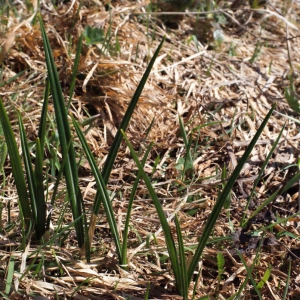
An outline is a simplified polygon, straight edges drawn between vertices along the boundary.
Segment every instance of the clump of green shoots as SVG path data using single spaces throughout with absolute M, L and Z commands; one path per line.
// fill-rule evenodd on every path
M 66 105 L 52 53 L 51 47 L 41 17 L 39 17 L 45 53 L 49 82 L 46 88 L 38 137 L 35 147 L 35 157 L 34 170 L 32 166 L 32 160 L 25 131 L 20 112 L 18 118 L 21 137 L 21 141 L 26 177 L 23 171 L 21 159 L 9 119 L 3 104 L 0 98 L 0 118 L 11 161 L 12 168 L 19 197 L 20 216 L 23 223 L 24 233 L 30 231 L 33 224 L 37 240 L 41 240 L 49 226 L 49 217 L 46 221 L 46 200 L 44 195 L 43 170 L 43 156 L 46 137 L 48 97 L 49 89 L 52 94 L 58 135 L 62 154 L 62 161 L 58 178 L 57 176 L 56 189 L 62 174 L 66 182 L 68 199 L 72 212 L 79 247 L 83 255 L 90 259 L 90 246 L 94 231 L 100 206 L 103 205 L 114 240 L 120 265 L 127 265 L 127 237 L 129 222 L 127 220 L 122 243 L 118 232 L 114 213 L 108 191 L 106 187 L 120 145 L 123 138 L 120 130 L 126 130 L 155 60 L 163 44 L 163 39 L 150 62 L 146 71 L 140 82 L 121 123 L 118 131 L 112 144 L 102 174 L 99 169 L 77 122 L 73 119 L 73 123 L 90 165 L 97 184 L 98 190 L 95 198 L 89 225 L 87 221 L 78 179 L 78 170 L 70 125 Z M 74 64 L 68 108 L 71 103 L 81 51 L 82 37 L 80 37 Z M 55 203 L 55 192 L 51 202 Z M 130 208 L 127 217 L 129 221 L 130 213 Z
M 150 195 L 153 201 L 162 226 L 170 259 L 178 293 L 182 296 L 184 300 L 189 300 L 189 287 L 198 264 L 218 217 L 236 180 L 241 172 L 242 168 L 251 152 L 268 121 L 274 109 L 274 105 L 273 107 L 263 121 L 257 132 L 228 180 L 223 190 L 220 194 L 212 211 L 208 219 L 194 255 L 188 266 L 186 266 L 186 260 L 183 249 L 184 249 L 183 241 L 180 227 L 175 217 L 175 221 L 177 234 L 177 240 L 178 248 L 177 248 L 171 232 L 171 230 L 160 202 L 148 177 L 144 171 L 142 166 L 133 148 L 124 132 L 123 134 L 126 142 L 129 148 L 134 160 L 138 167 L 140 173 L 146 185 Z
M 196 250 L 189 264 L 187 264 L 184 243 L 179 221 L 175 215 L 175 224 L 177 236 L 175 240 L 159 199 L 151 182 L 144 170 L 145 163 L 153 143 L 148 146 L 141 163 L 125 133 L 133 113 L 154 63 L 163 44 L 164 38 L 152 58 L 137 88 L 125 114 L 112 144 L 102 172 L 99 169 L 79 125 L 73 117 L 71 125 L 66 105 L 50 45 L 42 19 L 39 17 L 45 52 L 49 81 L 46 88 L 38 137 L 35 143 L 35 160 L 33 169 L 28 142 L 20 113 L 18 113 L 18 120 L 21 136 L 22 151 L 26 175 L 24 173 L 20 156 L 11 125 L 2 101 L 0 101 L 0 116 L 2 127 L 11 161 L 12 169 L 19 198 L 20 216 L 24 226 L 24 231 L 30 231 L 31 227 L 34 227 L 37 239 L 41 240 L 49 226 L 46 217 L 46 201 L 44 194 L 45 187 L 43 181 L 43 156 L 47 123 L 48 95 L 50 91 L 53 99 L 58 136 L 62 154 L 62 162 L 59 170 L 64 178 L 67 188 L 68 201 L 72 211 L 73 219 L 73 224 L 75 228 L 79 247 L 88 260 L 90 259 L 90 247 L 94 232 L 100 207 L 103 205 L 114 242 L 119 264 L 124 268 L 128 268 L 127 255 L 127 238 L 129 227 L 131 210 L 135 194 L 140 178 L 144 180 L 157 212 L 164 234 L 177 292 L 185 300 L 189 300 L 189 288 L 193 279 L 194 273 L 197 269 L 199 261 L 221 211 L 224 206 L 229 210 L 230 204 L 229 198 L 232 189 L 244 165 L 274 110 L 274 105 L 265 118 L 228 180 L 223 186 L 215 205 L 207 220 L 203 233 L 200 237 Z M 106 187 L 121 143 L 124 139 L 138 168 L 138 174 L 131 193 L 122 240 L 117 229 L 116 220 L 109 193 Z M 93 203 L 91 217 L 88 223 L 80 190 L 77 165 L 72 133 L 70 125 L 74 126 L 97 185 L 97 193 Z M 193 158 L 190 150 L 191 142 L 186 135 L 183 124 L 179 117 L 181 131 L 183 136 L 187 155 L 183 163 L 182 177 L 193 169 Z M 81 48 L 82 39 L 80 37 L 73 70 L 69 104 L 72 100 Z M 268 199 L 268 204 L 279 193 L 286 191 L 300 177 L 299 173 L 281 190 L 274 196 Z M 224 270 L 221 256 L 219 256 L 219 272 L 221 277 Z M 226 169 L 222 177 L 226 178 Z M 60 174 L 56 182 L 58 186 Z

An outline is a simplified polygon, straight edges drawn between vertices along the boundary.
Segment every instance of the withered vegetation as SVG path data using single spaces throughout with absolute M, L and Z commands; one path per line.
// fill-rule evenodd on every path
M 222 186 L 220 174 L 225 166 L 229 176 L 272 104 L 277 103 L 276 109 L 243 170 L 232 192 L 230 209 L 222 211 L 199 265 L 195 299 L 207 295 L 212 299 L 227 299 L 238 291 L 247 276 L 246 268 L 235 250 L 238 249 L 249 267 L 257 260 L 251 275 L 257 284 L 270 267 L 272 273 L 260 290 L 263 299 L 283 299 L 291 259 L 291 272 L 287 299 L 295 299 L 300 296 L 300 218 L 294 214 L 299 211 L 299 183 L 266 207 L 242 229 L 240 223 L 244 211 L 248 216 L 274 192 L 279 189 L 299 171 L 299 115 L 291 110 L 284 98 L 284 88 L 289 87 L 289 76 L 293 76 L 297 89 L 300 54 L 299 22 L 300 2 L 273 0 L 256 10 L 241 1 L 218 1 L 213 11 L 200 13 L 200 1 L 193 6 L 180 8 L 175 5 L 162 5 L 145 0 L 137 1 L 122 0 L 108 1 L 47 1 L 40 1 L 40 11 L 48 34 L 67 103 L 78 38 L 86 26 L 103 29 L 106 36 L 102 43 L 83 46 L 70 113 L 80 122 L 92 116 L 96 116 L 92 126 L 86 128 L 86 138 L 101 168 L 119 124 L 134 92 L 155 50 L 164 35 L 166 40 L 148 80 L 127 133 L 136 150 L 143 149 L 153 140 L 154 146 L 145 168 L 152 180 L 175 235 L 174 214 L 178 214 L 187 251 L 187 260 L 193 251 Z M 150 299 L 182 299 L 176 293 L 168 259 L 164 238 L 154 206 L 142 181 L 134 201 L 129 242 L 129 269 L 124 271 L 117 263 L 112 240 L 103 210 L 100 215 L 92 245 L 92 260 L 89 265 L 79 257 L 75 231 L 68 231 L 42 250 L 32 241 L 20 252 L 22 236 L 17 196 L 8 156 L 1 174 L 1 189 L 0 290 L 4 293 L 9 259 L 14 256 L 15 264 L 13 291 L 8 299 L 102 299 L 144 299 L 148 290 Z M 39 23 L 34 20 L 37 9 L 37 2 L 16 1 L 9 9 L 10 13 L 1 15 L 1 64 L 0 95 L 4 102 L 19 144 L 16 109 L 21 111 L 28 138 L 34 140 L 37 135 L 47 73 Z M 124 143 L 120 150 L 108 186 L 113 194 L 113 204 L 120 232 L 123 228 L 130 193 L 137 169 Z M 72 222 L 70 211 L 65 199 L 66 188 L 62 180 L 53 210 L 50 236 L 61 226 L 66 226 Z M 87 162 L 82 158 L 80 166 L 80 182 L 87 213 L 96 194 L 96 187 Z M 280 131 L 286 122 L 286 128 L 246 211 L 246 201 L 258 173 Z M 182 159 L 186 152 L 179 124 L 179 115 L 183 121 L 190 140 L 193 157 L 193 172 L 182 173 Z M 259 299 L 249 278 L 241 294 L 241 299 Z M 225 260 L 222 274 L 217 262 L 217 253 L 222 253 Z M 51 196 L 55 174 L 49 174 L 49 200 Z M 222 30 L 223 40 L 218 43 L 214 37 L 217 30 Z M 4 83 L 22 70 L 22 75 L 12 82 Z M 53 109 L 50 96 L 49 119 L 54 120 Z M 80 156 L 80 147 L 74 131 L 74 139 Z M 280 220 L 284 220 L 269 229 L 265 227 Z M 153 174 L 156 158 L 160 158 Z M 153 126 L 148 134 L 148 128 L 154 119 Z M 256 236 L 249 234 L 254 231 L 261 233 Z M 51 153 L 46 153 L 46 158 L 51 160 Z M 190 290 L 192 297 L 194 282 Z M 49 132 L 49 138 L 56 132 Z

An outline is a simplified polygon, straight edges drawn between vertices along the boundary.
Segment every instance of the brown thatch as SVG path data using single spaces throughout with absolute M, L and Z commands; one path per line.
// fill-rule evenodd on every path
M 299 115 L 290 109 L 284 98 L 284 88 L 289 86 L 289 76 L 294 76 L 295 86 L 299 86 L 298 72 L 300 56 L 299 21 L 300 1 L 284 1 L 273 0 L 255 10 L 242 1 L 216 1 L 215 10 L 201 13 L 201 2 L 165 12 L 166 7 L 152 1 L 72 1 L 40 1 L 40 9 L 52 47 L 64 94 L 67 102 L 78 38 L 86 26 L 102 28 L 110 39 L 105 43 L 89 46 L 84 43 L 71 109 L 73 115 L 81 122 L 89 116 L 99 116 L 85 136 L 101 168 L 118 126 L 153 53 L 165 35 L 166 41 L 150 75 L 127 133 L 137 150 L 154 140 L 154 147 L 145 168 L 150 175 L 158 154 L 161 159 L 153 176 L 155 187 L 174 232 L 173 218 L 176 212 L 180 220 L 186 245 L 192 253 L 218 195 L 220 188 L 220 173 L 224 164 L 231 173 L 273 103 L 277 103 L 276 110 L 251 155 L 232 193 L 229 220 L 226 209 L 222 212 L 213 232 L 213 238 L 234 237 L 230 240 L 208 244 L 199 266 L 200 274 L 196 289 L 196 299 L 207 294 L 213 299 L 227 299 L 238 291 L 247 274 L 245 266 L 233 250 L 237 247 L 242 253 L 249 267 L 253 264 L 258 246 L 261 242 L 260 257 L 253 270 L 257 284 L 271 265 L 271 276 L 259 291 L 264 299 L 282 299 L 287 278 L 289 259 L 292 263 L 288 294 L 289 300 L 300 296 L 299 216 L 289 217 L 299 211 L 299 185 L 295 185 L 285 194 L 279 197 L 251 222 L 247 232 L 241 230 L 240 222 L 246 206 L 246 199 L 259 171 L 282 127 L 287 123 L 275 154 L 270 160 L 253 201 L 246 212 L 249 216 L 265 200 L 298 172 L 299 142 Z M 73 231 L 43 250 L 29 243 L 23 253 L 19 251 L 22 237 L 17 197 L 8 157 L 2 175 L 1 196 L 2 210 L 0 252 L 1 264 L 0 289 L 4 291 L 9 258 L 15 258 L 14 287 L 9 299 L 55 299 L 125 299 L 143 299 L 150 282 L 150 299 L 178 299 L 168 260 L 164 259 L 167 250 L 157 214 L 145 186 L 141 182 L 133 207 L 129 245 L 129 268 L 127 272 L 118 266 L 105 214 L 101 211 L 92 245 L 93 249 L 91 264 L 79 260 L 76 237 Z M 34 140 L 37 134 L 47 73 L 39 25 L 33 21 L 37 6 L 37 1 L 23 3 L 16 0 L 9 15 L 1 14 L 1 84 L 22 71 L 26 72 L 12 82 L 0 87 L 0 95 L 4 102 L 13 125 L 16 125 L 16 109 L 21 111 L 29 140 Z M 123 144 L 107 187 L 116 194 L 113 202 L 120 233 L 123 229 L 128 199 L 137 168 L 131 159 L 128 149 Z M 199 146 L 194 162 L 194 175 L 189 183 L 181 181 L 178 165 L 186 151 L 179 127 L 179 115 L 183 120 L 187 132 Z M 81 186 L 88 211 L 91 206 L 97 190 L 87 162 L 81 163 Z M 59 219 L 67 226 L 72 220 L 68 207 L 61 216 L 64 206 L 65 187 L 63 181 L 58 189 L 61 193 L 53 209 L 52 229 L 56 228 Z M 248 232 L 268 225 L 278 218 L 284 220 L 262 238 L 249 237 Z M 250 279 L 242 293 L 242 299 L 257 299 Z M 217 252 L 225 257 L 224 273 L 218 278 Z M 29 265 L 44 262 L 39 274 L 35 274 Z M 218 43 L 215 39 L 218 29 L 224 40 Z M 153 119 L 155 123 L 149 134 L 146 133 Z M 149 3 L 158 10 L 149 12 Z M 53 114 L 51 98 L 48 113 Z M 53 191 L 49 185 L 49 196 Z

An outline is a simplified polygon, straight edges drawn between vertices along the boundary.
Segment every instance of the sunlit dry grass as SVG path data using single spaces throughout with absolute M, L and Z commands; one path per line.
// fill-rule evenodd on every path
M 99 1 L 73 1 L 55 6 L 49 1 L 43 1 L 40 8 L 52 49 L 66 101 L 68 99 L 72 69 L 79 37 L 85 26 L 98 27 L 111 32 L 107 44 L 83 45 L 73 99 L 70 112 L 80 122 L 92 116 L 97 116 L 85 135 L 100 168 L 103 164 L 114 136 L 132 96 L 155 50 L 165 35 L 166 41 L 152 70 L 127 133 L 136 150 L 146 147 L 151 140 L 155 143 L 145 167 L 175 234 L 174 216 L 176 212 L 180 221 L 187 252 L 187 261 L 194 250 L 221 188 L 221 171 L 224 166 L 231 172 L 274 102 L 277 107 L 245 166 L 231 194 L 230 223 L 226 210 L 222 212 L 200 262 L 195 299 L 207 295 L 213 299 L 228 299 L 237 292 L 247 276 L 246 267 L 233 249 L 239 249 L 249 268 L 254 263 L 257 248 L 262 247 L 251 274 L 258 285 L 270 265 L 272 269 L 271 275 L 259 291 L 263 299 L 283 299 L 285 285 L 289 281 L 288 298 L 299 297 L 299 215 L 299 183 L 277 198 L 249 223 L 249 227 L 243 232 L 240 223 L 244 212 L 248 216 L 275 191 L 279 189 L 299 171 L 297 164 L 299 155 L 299 115 L 291 111 L 284 98 L 284 88 L 289 86 L 288 76 L 298 72 L 299 48 L 299 3 L 275 1 L 255 12 L 244 4 L 235 10 L 222 0 L 215 9 L 215 14 L 224 18 L 228 24 L 221 25 L 225 40 L 217 47 L 212 36 L 217 25 L 203 18 L 208 14 L 174 16 L 162 18 L 160 8 L 152 14 L 148 7 L 149 1 L 114 1 L 108 6 Z M 8 156 L 1 171 L 1 239 L 0 243 L 1 271 L 0 282 L 1 292 L 5 293 L 9 259 L 14 258 L 14 290 L 9 299 L 42 295 L 48 299 L 64 298 L 87 299 L 123 299 L 130 295 L 144 300 L 149 284 L 150 299 L 177 299 L 163 235 L 155 208 L 144 184 L 140 184 L 133 204 L 128 249 L 129 267 L 127 272 L 119 267 L 104 211 L 101 210 L 92 244 L 92 264 L 80 260 L 71 214 L 65 199 L 66 189 L 64 182 L 60 184 L 53 211 L 49 244 L 43 248 L 32 243 L 21 249 L 22 240 L 16 192 Z M 18 137 L 16 109 L 20 109 L 28 138 L 34 140 L 37 134 L 47 73 L 40 29 L 34 17 L 38 5 L 15 3 L 9 14 L 2 12 L 1 25 L 2 69 L 0 75 L 0 94 Z M 121 148 L 108 185 L 113 195 L 113 204 L 119 231 L 123 231 L 129 196 L 137 169 L 125 144 Z M 88 214 L 96 193 L 96 186 L 88 163 L 83 159 L 80 165 L 80 186 Z M 246 201 L 257 174 L 285 122 L 286 128 L 255 192 L 255 196 L 245 212 Z M 46 152 L 45 171 L 49 174 L 48 199 L 51 199 L 56 173 L 50 162 L 52 158 L 51 147 L 60 158 L 60 148 L 56 149 L 54 125 L 48 132 L 49 146 Z M 193 172 L 182 175 L 181 158 L 185 157 L 186 150 L 180 129 L 178 115 L 182 118 L 188 136 L 192 138 Z M 250 278 L 244 286 L 241 298 L 246 299 L 258 298 Z M 217 253 L 222 253 L 225 259 L 224 273 L 220 275 L 217 260 Z M 246 235 L 254 230 L 265 233 L 263 238 Z M 50 96 L 49 119 L 54 120 L 52 101 Z M 73 138 L 79 161 L 79 139 Z M 6 82 L 21 71 L 25 72 L 11 82 Z M 153 119 L 154 123 L 149 135 L 147 131 Z M 276 222 L 269 230 L 259 230 Z M 289 279 L 289 260 L 293 260 Z M 295 76 L 296 90 L 300 80 Z M 158 156 L 155 173 L 151 174 Z M 201 28 L 205 25 L 205 37 Z

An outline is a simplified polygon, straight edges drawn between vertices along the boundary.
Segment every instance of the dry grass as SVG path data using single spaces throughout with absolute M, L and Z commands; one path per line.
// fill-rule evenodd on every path
M 220 188 L 216 175 L 225 165 L 231 171 L 273 103 L 277 101 L 277 108 L 249 160 L 233 192 L 230 212 L 232 225 L 228 220 L 226 212 L 222 213 L 216 225 L 213 239 L 227 237 L 224 241 L 209 244 L 199 265 L 200 273 L 195 299 L 208 294 L 212 299 L 226 299 L 236 292 L 247 275 L 245 267 L 232 249 L 240 248 L 248 265 L 253 263 L 258 244 L 262 241 L 259 261 L 252 273 L 258 283 L 270 264 L 272 275 L 260 291 L 263 299 L 282 299 L 287 278 L 288 260 L 293 260 L 288 293 L 289 300 L 300 296 L 299 216 L 288 220 L 268 231 L 263 241 L 259 237 L 250 239 L 240 234 L 240 221 L 246 204 L 245 200 L 258 171 L 283 125 L 288 122 L 275 154 L 269 163 L 253 203 L 249 208 L 248 215 L 273 192 L 278 189 L 298 171 L 296 165 L 299 154 L 299 124 L 288 116 L 299 120 L 299 116 L 290 110 L 283 97 L 284 87 L 288 86 L 288 75 L 298 71 L 300 58 L 299 21 L 300 2 L 271 0 L 267 8 L 254 13 L 245 4 L 233 12 L 224 1 L 219 1 L 218 10 L 226 16 L 227 26 L 222 26 L 225 41 L 218 47 L 213 45 L 213 27 L 210 22 L 189 14 L 176 16 L 175 28 L 167 27 L 160 14 L 148 15 L 147 10 L 148 1 L 112 1 L 110 11 L 99 1 L 83 1 L 78 18 L 76 14 L 80 2 L 75 0 L 54 8 L 50 1 L 41 1 L 41 10 L 56 61 L 63 88 L 67 99 L 72 67 L 78 39 L 85 26 L 98 27 L 111 31 L 110 48 L 101 52 L 101 45 L 84 46 L 71 111 L 80 122 L 89 114 L 100 116 L 86 136 L 93 152 L 102 165 L 117 127 L 153 52 L 165 34 L 167 39 L 152 71 L 127 134 L 137 149 L 152 140 L 156 143 L 145 169 L 150 174 L 157 155 L 161 158 L 154 176 L 156 190 L 172 223 L 174 212 L 178 213 L 187 247 L 193 248 L 213 206 Z M 140 185 L 133 207 L 129 245 L 130 269 L 126 271 L 120 269 L 115 258 L 114 248 L 104 215 L 100 217 L 93 243 L 92 264 L 79 260 L 75 234 L 71 231 L 64 241 L 58 240 L 29 257 L 39 247 L 29 244 L 25 251 L 20 251 L 20 228 L 16 193 L 8 158 L 1 178 L 7 180 L 1 187 L 2 210 L 0 252 L 1 264 L 0 288 L 4 291 L 7 266 L 10 257 L 15 257 L 14 291 L 10 299 L 36 299 L 127 299 L 143 299 L 149 282 L 151 299 L 181 299 L 176 295 L 168 263 L 162 259 L 166 254 L 165 243 L 156 212 L 144 186 Z M 36 137 L 44 89 L 44 81 L 47 75 L 39 26 L 31 23 L 34 12 L 34 4 L 29 10 L 24 3 L 13 4 L 16 14 L 2 17 L 1 43 L 7 41 L 2 71 L 2 82 L 26 69 L 25 74 L 13 82 L 0 88 L 0 95 L 16 125 L 15 109 L 21 110 L 29 139 Z M 108 186 L 116 195 L 113 201 L 120 232 L 125 218 L 127 204 L 136 168 L 124 145 L 120 152 Z M 188 132 L 193 134 L 195 141 L 197 135 L 193 128 L 214 121 L 221 121 L 217 125 L 200 128 L 198 156 L 194 160 L 195 176 L 191 182 L 180 182 L 180 173 L 176 168 L 179 157 L 184 155 L 185 149 L 179 128 L 178 114 L 182 117 Z M 252 224 L 248 231 L 270 225 L 273 216 L 284 219 L 299 211 L 299 186 L 296 185 L 264 210 Z M 87 209 L 91 204 L 96 192 L 88 165 L 81 165 L 81 185 Z M 59 218 L 66 225 L 72 222 L 68 207 L 61 217 L 65 188 L 62 182 L 59 188 L 62 193 L 54 208 L 53 225 L 55 229 Z M 225 256 L 224 273 L 218 284 L 218 269 L 216 256 L 219 251 Z M 242 299 L 257 299 L 250 280 L 242 294 Z M 38 275 L 33 272 L 40 261 L 45 262 Z M 147 129 L 154 117 L 156 122 L 146 138 Z M 8 231 L 9 213 L 15 227 Z M 22 277 L 23 272 L 32 262 L 36 259 L 28 273 Z M 197 36 L 199 44 L 189 39 L 193 33 Z M 285 15 L 279 15 L 284 4 L 288 9 Z M 145 243 L 150 234 L 155 234 L 156 239 Z M 198 209 L 193 217 L 187 213 L 192 209 Z M 121 51 L 115 50 L 117 36 Z M 206 36 L 199 28 L 207 25 Z M 231 125 L 235 128 L 230 134 L 226 133 Z M 174 16 L 170 16 L 169 23 L 174 24 Z M 214 181 L 204 179 L 215 175 Z M 50 101 L 49 114 L 53 111 Z M 285 234 L 278 238 L 279 231 Z

